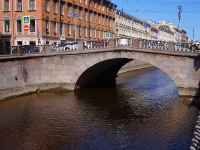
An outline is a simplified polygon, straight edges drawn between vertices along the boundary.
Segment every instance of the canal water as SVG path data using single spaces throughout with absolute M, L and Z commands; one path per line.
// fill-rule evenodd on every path
M 169 149 L 174 150 L 185 150 L 189 149 L 199 110 L 195 107 L 188 107 L 178 95 L 176 87 L 171 79 L 163 72 L 156 68 L 148 68 L 127 73 L 120 75 L 116 78 L 116 87 L 104 88 L 83 89 L 73 92 L 41 92 L 37 94 L 33 94 L 15 98 L 0 102 L 0 149 L 90 149 L 113 149 L 142 150 L 146 149 L 153 150 Z

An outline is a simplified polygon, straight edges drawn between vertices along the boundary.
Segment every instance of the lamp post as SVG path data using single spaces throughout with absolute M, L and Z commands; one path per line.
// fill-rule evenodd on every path
M 179 33 L 180 21 L 181 17 L 182 7 L 180 4 L 178 7 L 179 11 L 178 15 L 179 19 L 178 28 L 178 45 L 179 43 Z

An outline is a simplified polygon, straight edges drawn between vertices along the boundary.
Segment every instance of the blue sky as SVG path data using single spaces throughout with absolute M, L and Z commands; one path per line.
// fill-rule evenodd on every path
M 196 40 L 200 41 L 200 0 L 112 0 L 112 2 L 116 4 L 118 6 L 117 9 L 121 10 L 123 7 L 123 12 L 124 12 L 133 16 L 134 16 L 139 19 L 147 20 L 151 19 L 153 21 L 157 23 L 161 20 L 165 20 L 168 22 L 173 22 L 174 25 L 178 27 L 178 13 L 179 11 L 178 6 L 181 5 L 182 7 L 182 11 L 180 23 L 180 28 L 184 29 L 187 33 L 188 38 L 192 40 L 193 40 L 193 27 L 194 29 L 194 40 Z

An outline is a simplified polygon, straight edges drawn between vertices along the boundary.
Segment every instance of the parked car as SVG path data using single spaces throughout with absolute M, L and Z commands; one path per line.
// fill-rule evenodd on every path
M 66 51 L 70 50 L 70 43 L 66 43 L 65 45 L 64 43 L 65 51 Z
M 200 43 L 198 42 L 194 43 L 190 46 L 190 48 L 192 51 L 196 50 L 200 50 Z
M 92 47 L 91 42 L 88 41 L 84 41 L 83 44 L 83 48 L 86 49 L 91 49 Z

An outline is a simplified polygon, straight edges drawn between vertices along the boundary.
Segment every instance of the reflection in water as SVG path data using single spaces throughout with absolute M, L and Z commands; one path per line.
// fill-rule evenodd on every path
M 178 96 L 177 90 L 174 84 L 165 73 L 156 68 L 148 68 L 150 69 L 141 70 L 121 75 L 116 80 L 116 88 L 98 88 L 78 90 L 74 92 L 43 92 L 38 94 L 34 94 L 16 98 L 9 100 L 0 102 L 0 148 L 3 149 L 140 149 L 189 149 L 194 128 L 198 114 L 198 110 L 194 107 L 188 108 Z

